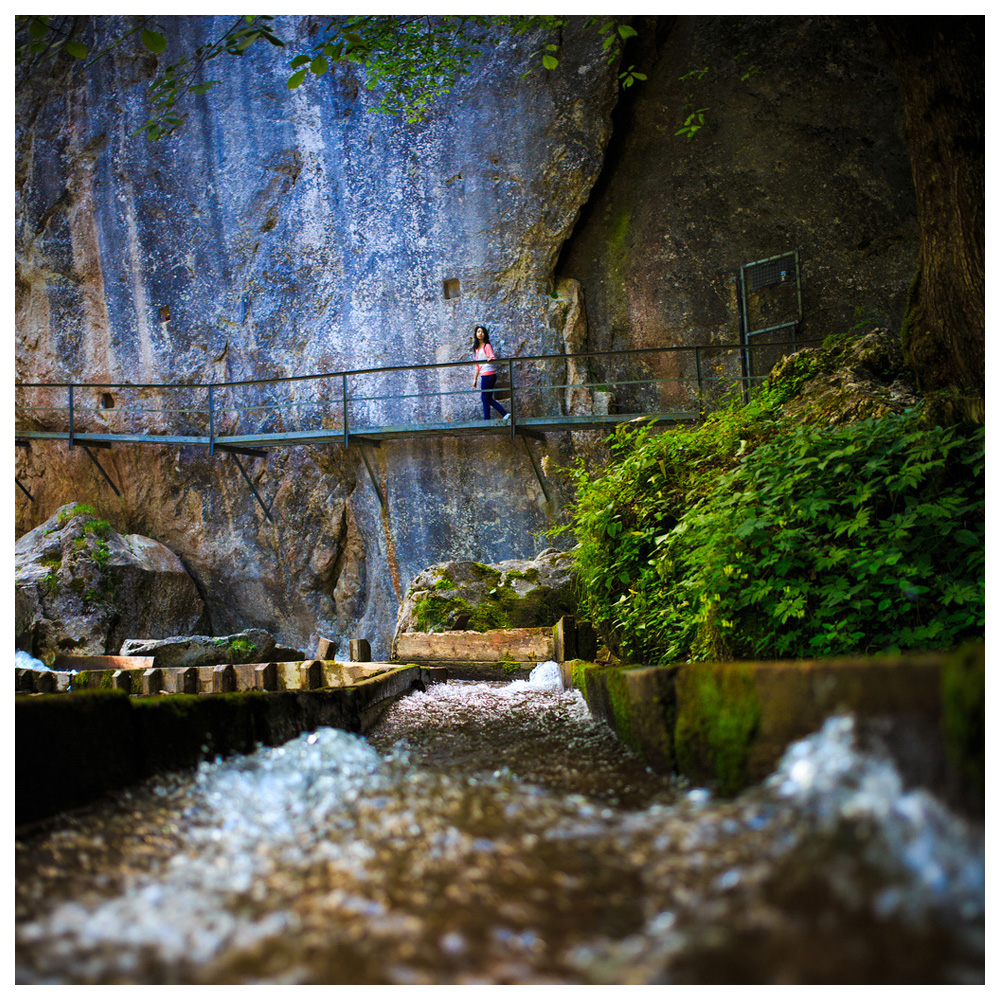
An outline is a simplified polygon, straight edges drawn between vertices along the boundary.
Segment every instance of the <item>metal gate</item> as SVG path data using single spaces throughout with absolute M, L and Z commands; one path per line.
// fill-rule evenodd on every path
M 741 342 L 744 346 L 743 355 L 744 395 L 748 396 L 750 388 L 764 380 L 774 365 L 781 357 L 798 349 L 799 329 L 802 319 L 801 281 L 798 250 L 794 250 L 765 259 L 744 264 L 740 268 L 737 279 L 737 291 Z M 766 349 L 769 344 L 775 345 L 771 350 Z

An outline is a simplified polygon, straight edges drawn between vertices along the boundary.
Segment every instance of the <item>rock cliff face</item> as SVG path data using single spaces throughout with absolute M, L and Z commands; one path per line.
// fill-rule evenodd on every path
M 227 66 L 222 85 L 200 99 L 183 131 L 155 145 L 131 134 L 145 120 L 141 85 L 155 69 L 154 57 L 126 48 L 49 97 L 27 86 L 17 94 L 17 380 L 113 383 L 215 382 L 467 359 L 473 325 L 485 322 L 502 356 L 735 339 L 738 328 L 730 278 L 740 263 L 801 246 L 808 320 L 819 331 L 861 308 L 892 313 L 915 261 L 912 196 L 893 85 L 865 22 L 802 18 L 728 20 L 692 18 L 642 25 L 649 79 L 620 102 L 615 69 L 602 66 L 600 42 L 571 17 L 559 71 L 521 79 L 537 39 L 515 39 L 497 48 L 419 125 L 375 114 L 361 71 L 348 66 L 289 93 L 286 53 L 261 44 Z M 287 644 L 311 649 L 316 637 L 369 636 L 376 659 L 387 654 L 400 600 L 417 572 L 446 558 L 491 562 L 532 556 L 567 487 L 554 475 L 551 504 L 542 497 L 522 442 L 492 437 L 387 443 L 367 453 L 386 505 L 381 504 L 357 447 L 296 447 L 240 460 L 275 519 L 266 519 L 232 457 L 189 447 L 116 446 L 98 457 L 122 495 L 114 497 L 82 449 L 36 443 L 18 451 L 17 474 L 35 500 L 19 495 L 15 529 L 20 536 L 73 496 L 95 496 L 115 529 L 155 537 L 180 555 L 206 596 L 209 630 L 219 635 L 254 623 Z M 688 90 L 676 78 L 706 61 L 727 66 L 745 49 L 760 67 L 747 84 L 705 76 L 712 106 L 702 142 L 673 136 Z M 418 381 L 372 380 L 372 413 L 401 421 L 419 414 L 425 392 L 469 387 L 472 379 L 452 368 Z M 131 393 L 153 430 L 189 433 L 190 414 L 161 411 L 205 407 L 197 392 L 182 401 L 151 389 Z M 231 429 L 253 419 L 277 430 L 288 414 L 245 409 L 274 402 L 250 385 L 219 401 L 219 420 Z M 222 18 L 159 17 L 173 41 L 192 48 L 223 30 Z M 122 414 L 117 391 L 77 389 L 76 405 L 107 427 Z M 529 446 L 556 468 L 594 438 L 552 435 Z M 310 19 L 282 18 L 281 33 L 308 47 Z M 66 405 L 61 394 L 19 390 L 22 406 Z M 565 368 L 551 366 L 530 376 L 541 386 L 565 383 Z M 476 414 L 479 397 L 471 392 L 450 404 L 464 420 Z M 565 412 L 584 412 L 592 401 L 560 389 Z M 336 390 L 326 387 L 297 401 L 323 408 Z M 97 23 L 97 45 L 121 27 L 112 17 Z M 55 426 L 55 416 L 35 410 L 32 421 Z
M 902 137 L 903 111 L 893 72 L 870 21 L 863 17 L 678 17 L 662 35 L 662 44 L 635 57 L 648 65 L 649 80 L 628 90 L 615 113 L 615 131 L 603 174 L 558 263 L 558 273 L 579 280 L 586 292 L 590 350 L 739 341 L 739 308 L 736 279 L 740 266 L 797 250 L 802 277 L 800 336 L 819 340 L 849 328 L 861 317 L 898 331 L 908 286 L 916 269 L 918 235 L 910 160 Z M 796 312 L 793 294 L 767 286 L 746 301 L 752 330 Z M 698 131 L 677 136 L 691 114 Z

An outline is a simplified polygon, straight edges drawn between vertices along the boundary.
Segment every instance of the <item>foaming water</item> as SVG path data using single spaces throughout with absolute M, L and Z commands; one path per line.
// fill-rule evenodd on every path
M 544 664 L 526 680 L 508 684 L 448 683 L 398 701 L 367 740 L 328 728 L 247 756 L 203 764 L 193 773 L 154 782 L 17 844 L 16 980 L 21 983 L 391 983 L 963 982 L 983 979 L 984 858 L 982 833 L 923 792 L 906 790 L 888 758 L 860 745 L 852 718 L 831 719 L 821 732 L 791 747 L 771 779 L 729 802 L 648 772 L 604 727 L 594 723 L 578 693 L 561 689 L 556 664 Z

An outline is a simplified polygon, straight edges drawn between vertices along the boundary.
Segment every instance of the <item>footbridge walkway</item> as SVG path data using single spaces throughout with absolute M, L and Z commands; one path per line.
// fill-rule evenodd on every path
M 65 442 L 69 449 L 81 446 L 116 494 L 120 493 L 93 451 L 119 444 L 194 447 L 232 455 L 267 517 L 272 516 L 238 457 L 265 458 L 269 449 L 298 446 L 358 446 L 383 507 L 386 503 L 364 446 L 408 438 L 503 434 L 515 442 L 520 437 L 542 491 L 549 497 L 545 479 L 528 442 L 552 432 L 608 430 L 621 423 L 641 419 L 660 424 L 689 422 L 743 394 L 764 377 L 777 358 L 804 345 L 800 342 L 783 341 L 764 344 L 734 344 L 510 357 L 500 360 L 495 396 L 510 413 L 510 422 L 483 421 L 479 390 L 473 387 L 474 362 L 454 361 L 236 381 L 159 383 L 21 382 L 15 386 L 15 443 L 29 449 L 33 441 Z M 15 480 L 30 500 L 26 485 Z

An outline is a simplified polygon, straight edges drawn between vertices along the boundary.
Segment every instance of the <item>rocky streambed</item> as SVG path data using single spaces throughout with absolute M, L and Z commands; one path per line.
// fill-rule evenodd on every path
M 984 977 L 984 848 L 982 827 L 956 816 L 923 790 L 907 788 L 891 761 L 849 715 L 831 718 L 820 732 L 790 747 L 773 776 L 729 801 L 650 772 L 590 715 L 578 692 L 562 690 L 554 663 L 512 683 L 450 682 L 400 700 L 366 740 L 331 728 L 308 733 L 281 747 L 201 765 L 195 772 L 156 780 L 82 813 L 18 835 L 16 845 L 16 980 L 21 983 L 539 983 L 620 984 L 669 983 L 982 982 Z

